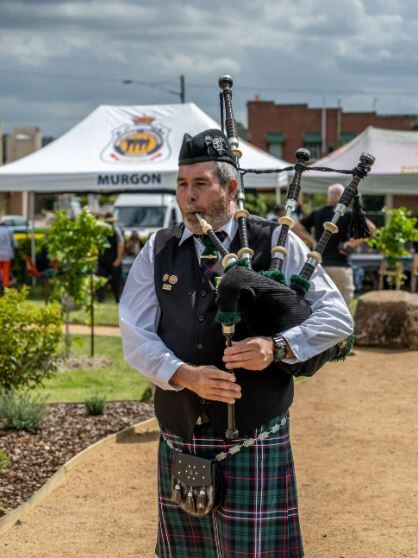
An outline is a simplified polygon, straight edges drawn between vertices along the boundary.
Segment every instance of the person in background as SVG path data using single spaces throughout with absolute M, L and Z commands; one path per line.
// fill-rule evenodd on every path
M 14 252 L 17 245 L 13 234 L 9 227 L 4 223 L 0 222 L 0 279 L 3 287 L 7 289 L 10 285 L 10 274 L 12 261 L 14 257 Z
M 128 239 L 125 244 L 125 254 L 131 256 L 137 256 L 142 248 L 142 244 L 139 235 L 136 231 L 133 231 Z
M 274 216 L 270 219 L 274 222 L 278 222 L 278 219 L 281 217 L 286 215 L 286 212 L 284 207 L 280 204 L 276 204 L 274 207 Z
M 115 224 L 115 217 L 110 211 L 104 215 L 104 221 L 113 227 L 111 235 L 107 238 L 109 246 L 100 253 L 98 258 L 97 275 L 107 278 L 110 283 L 115 301 L 119 303 L 123 285 L 122 280 L 122 263 L 125 247 L 123 235 L 119 228 Z M 97 298 L 99 302 L 104 302 L 106 291 L 106 285 L 97 290 Z
M 340 291 L 349 308 L 355 289 L 353 278 L 353 271 L 349 259 L 349 254 L 359 246 L 364 243 L 366 239 L 348 240 L 349 227 L 352 217 L 352 210 L 348 209 L 338 222 L 338 232 L 332 235 L 323 254 L 322 264 L 325 269 Z M 344 186 L 340 184 L 334 184 L 328 187 L 328 204 L 315 210 L 295 224 L 292 231 L 308 244 L 312 248 L 322 235 L 324 222 L 332 220 L 335 208 L 344 190 Z M 366 220 L 371 234 L 377 229 L 371 221 Z
M 48 237 L 45 235 L 44 242 L 41 247 L 39 251 L 35 255 L 35 264 L 37 271 L 47 276 L 51 273 L 53 275 L 53 268 L 50 260 L 46 242 Z

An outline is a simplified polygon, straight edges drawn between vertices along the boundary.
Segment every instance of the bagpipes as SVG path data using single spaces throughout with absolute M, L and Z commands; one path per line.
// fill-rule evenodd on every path
M 363 152 L 358 163 L 352 170 L 338 170 L 325 167 L 307 167 L 311 155 L 305 147 L 296 151 L 297 163 L 292 167 L 265 171 L 252 169 L 241 169 L 239 165 L 241 154 L 232 105 L 232 78 L 226 75 L 219 78 L 220 93 L 225 111 L 225 130 L 240 176 L 237 200 L 237 209 L 234 216 L 238 223 L 241 249 L 235 254 L 228 253 L 210 226 L 201 215 L 197 215 L 203 232 L 209 237 L 221 255 L 224 272 L 218 287 L 216 301 L 218 308 L 216 320 L 221 324 L 227 347 L 231 344 L 237 323 L 244 323 L 247 337 L 274 335 L 301 324 L 311 315 L 311 307 L 305 297 L 310 285 L 310 279 L 318 264 L 322 263 L 322 255 L 331 236 L 338 232 L 338 221 L 353 200 L 353 219 L 350 231 L 351 238 L 364 238 L 370 235 L 359 202 L 358 187 L 360 180 L 366 177 L 376 158 Z M 298 275 L 293 275 L 288 286 L 282 268 L 288 253 L 286 247 L 288 232 L 294 223 L 292 214 L 296 207 L 301 187 L 302 174 L 308 170 L 332 171 L 352 175 L 352 179 L 343 192 L 334 212 L 333 220 L 324 223 L 324 230 L 314 249 L 308 253 L 306 261 Z M 272 248 L 270 269 L 258 273 L 252 269 L 253 250 L 249 247 L 247 223 L 249 214 L 245 207 L 244 177 L 246 173 L 280 172 L 294 170 L 294 175 L 288 190 L 285 206 L 286 214 L 279 218 L 280 230 L 277 246 Z M 304 362 L 293 364 L 280 363 L 280 367 L 295 376 L 313 374 L 329 360 L 342 358 L 351 346 L 347 340 Z M 234 405 L 228 405 L 228 422 L 226 438 L 233 439 L 238 435 L 235 423 Z

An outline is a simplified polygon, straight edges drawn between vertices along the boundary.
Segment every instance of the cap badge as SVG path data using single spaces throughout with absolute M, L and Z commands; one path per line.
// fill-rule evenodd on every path
M 215 137 L 212 142 L 212 144 L 213 148 L 221 154 L 224 150 L 224 145 L 223 141 L 221 137 Z

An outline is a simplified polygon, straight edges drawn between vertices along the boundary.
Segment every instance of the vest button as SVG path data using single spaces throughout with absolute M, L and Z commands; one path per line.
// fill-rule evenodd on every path
M 207 295 L 207 292 L 204 290 L 201 291 L 201 296 L 204 297 Z
M 206 404 L 206 400 L 205 399 L 201 399 L 200 402 L 202 405 Z
M 198 350 L 199 349 L 202 349 L 203 347 L 203 345 L 200 341 L 197 345 Z
M 205 320 L 205 316 L 203 315 L 199 315 L 198 318 L 199 322 L 203 322 Z

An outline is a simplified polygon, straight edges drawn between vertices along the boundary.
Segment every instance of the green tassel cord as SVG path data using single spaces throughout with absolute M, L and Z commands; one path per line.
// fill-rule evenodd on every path
M 352 350 L 354 346 L 355 340 L 355 335 L 353 334 L 340 344 L 340 348 L 338 354 L 330 361 L 335 362 L 344 361 L 347 356 L 349 355 Z
M 224 312 L 218 311 L 215 317 L 215 321 L 222 324 L 226 324 L 230 325 L 238 323 L 241 319 L 241 314 L 238 312 Z
M 291 288 L 301 295 L 304 296 L 309 289 L 310 285 L 310 281 L 305 278 L 299 275 L 292 275 L 290 279 L 290 284 Z
M 230 269 L 236 265 L 242 267 L 244 267 L 248 269 L 251 269 L 251 261 L 246 258 L 241 258 L 228 264 L 224 269 L 224 273 L 225 273 Z
M 266 271 L 261 271 L 261 275 L 284 285 L 286 285 L 286 282 L 284 274 L 280 271 L 274 270 L 268 270 Z

